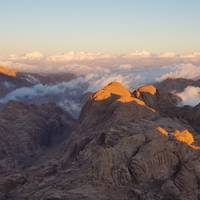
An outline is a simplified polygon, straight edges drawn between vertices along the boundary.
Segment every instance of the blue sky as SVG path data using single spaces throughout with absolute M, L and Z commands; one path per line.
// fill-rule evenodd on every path
M 49 54 L 70 51 L 107 52 L 112 53 L 121 53 L 132 52 L 138 50 L 147 50 L 153 52 L 161 52 L 172 51 L 180 53 L 200 51 L 200 0 L 0 0 L 0 53 L 19 53 L 30 52 L 36 50 Z

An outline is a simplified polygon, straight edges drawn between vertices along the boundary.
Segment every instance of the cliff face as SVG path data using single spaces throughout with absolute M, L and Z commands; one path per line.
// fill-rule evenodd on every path
M 36 155 L 39 148 L 40 153 L 44 147 L 48 149 L 47 153 L 37 159 L 29 166 L 25 166 L 23 171 L 19 167 L 16 171 L 2 172 L 0 179 L 0 199 L 31 200 L 80 200 L 84 199 L 89 200 L 97 199 L 102 200 L 120 199 L 130 200 L 198 200 L 200 196 L 200 167 L 199 136 L 195 125 L 200 118 L 198 110 L 194 120 L 188 117 L 192 108 L 187 110 L 176 107 L 176 97 L 152 85 L 141 87 L 131 93 L 122 84 L 113 82 L 90 96 L 83 109 L 75 131 L 68 137 L 61 137 L 63 142 L 51 146 L 56 137 L 62 135 L 62 124 L 67 122 L 69 127 L 71 118 L 63 116 L 62 112 L 51 106 L 34 107 L 27 112 L 27 105 L 18 105 L 16 110 L 12 108 L 17 114 L 8 114 L 10 104 L 2 114 L 0 124 L 13 124 L 10 129 L 1 133 L 3 144 L 0 148 L 5 152 L 9 141 L 13 141 L 11 153 L 14 157 L 21 152 Z M 6 139 L 6 132 L 13 136 L 12 140 Z M 23 140 L 18 137 L 23 134 Z M 24 119 L 28 119 L 25 124 Z

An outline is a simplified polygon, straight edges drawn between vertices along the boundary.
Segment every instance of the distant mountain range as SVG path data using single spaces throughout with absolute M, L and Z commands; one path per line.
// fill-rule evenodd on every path
M 27 73 L 17 72 L 14 70 L 6 67 L 0 66 L 0 88 L 1 92 L 0 95 L 2 96 L 8 93 L 9 92 L 21 87 L 29 87 L 38 84 L 50 85 L 57 84 L 62 82 L 66 82 L 71 80 L 76 77 L 74 75 L 69 73 L 63 74 L 41 74 Z
M 0 67 L 0 102 L 1 106 L 6 103 L 12 100 L 29 103 L 41 104 L 51 102 L 59 104 L 67 110 L 73 112 L 73 109 L 69 105 L 68 101 L 70 101 L 73 95 L 69 96 L 68 91 L 65 91 L 65 86 L 72 80 L 76 78 L 76 76 L 70 73 L 46 74 L 27 73 L 17 72 L 11 69 L 4 67 Z M 70 100 L 65 101 L 64 98 Z

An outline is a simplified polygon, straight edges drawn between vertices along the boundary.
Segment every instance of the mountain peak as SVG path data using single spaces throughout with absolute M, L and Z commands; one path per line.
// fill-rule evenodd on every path
M 110 83 L 102 89 L 96 92 L 92 97 L 93 100 L 97 101 L 101 101 L 106 99 L 110 97 L 112 96 L 110 95 L 116 95 L 120 97 L 131 97 L 131 94 L 121 83 L 117 82 L 112 82 Z
M 15 70 L 8 68 L 4 66 L 0 66 L 0 74 L 1 74 L 12 77 L 16 77 L 17 74 Z
M 102 89 L 98 91 L 92 96 L 92 100 L 97 101 L 102 101 L 107 99 L 113 96 L 116 96 L 117 98 L 117 102 L 126 103 L 133 102 L 139 105 L 145 106 L 145 102 L 133 96 L 132 95 L 127 88 L 124 87 L 123 84 L 122 84 L 118 82 L 112 82 L 110 83 Z

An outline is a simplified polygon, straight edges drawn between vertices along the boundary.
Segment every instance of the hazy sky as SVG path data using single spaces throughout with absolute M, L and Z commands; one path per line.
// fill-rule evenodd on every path
M 29 52 L 37 50 L 47 54 L 71 51 L 106 52 L 113 53 L 123 53 L 132 52 L 138 50 L 147 50 L 153 52 L 159 52 L 174 51 L 180 53 L 200 51 L 200 0 L 0 0 L 0 53 L 20 53 Z

